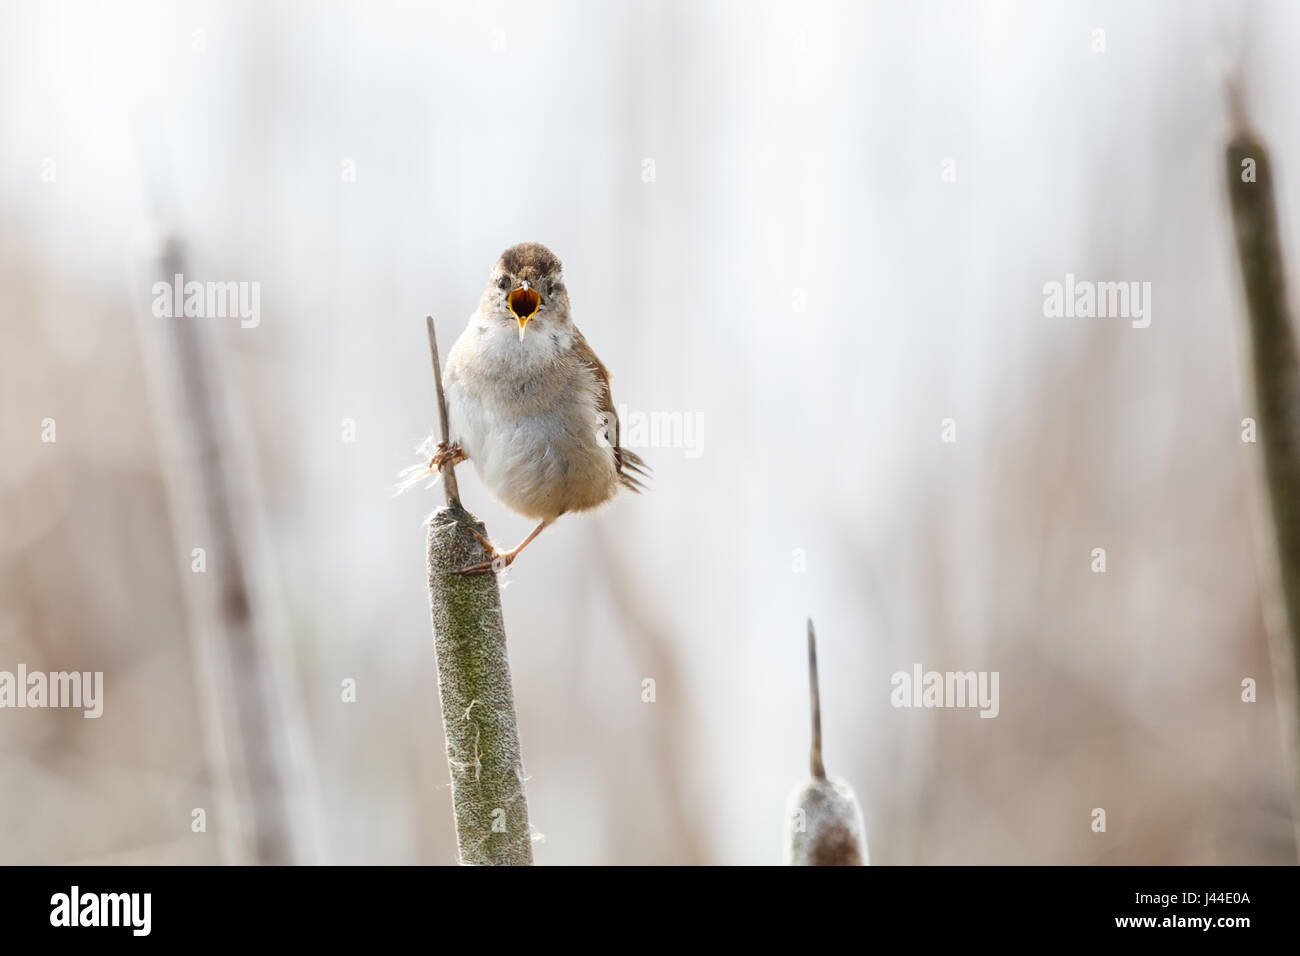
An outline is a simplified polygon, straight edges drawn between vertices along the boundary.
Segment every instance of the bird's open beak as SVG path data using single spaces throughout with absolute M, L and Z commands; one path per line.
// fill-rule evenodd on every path
M 508 299 L 509 308 L 518 321 L 520 340 L 523 340 L 526 325 L 528 321 L 536 312 L 540 306 L 541 300 L 540 294 L 525 281 L 521 286 L 510 293 Z

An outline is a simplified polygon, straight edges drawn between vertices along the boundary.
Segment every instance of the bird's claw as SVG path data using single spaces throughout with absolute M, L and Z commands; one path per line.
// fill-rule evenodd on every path
M 489 560 L 460 569 L 454 573 L 463 575 L 489 573 L 498 573 L 511 565 L 517 552 L 500 552 L 489 539 L 475 531 L 474 535 L 493 557 Z
M 429 464 L 429 470 L 440 472 L 446 467 L 450 467 L 468 459 L 459 444 L 450 445 L 444 440 L 438 443 Z

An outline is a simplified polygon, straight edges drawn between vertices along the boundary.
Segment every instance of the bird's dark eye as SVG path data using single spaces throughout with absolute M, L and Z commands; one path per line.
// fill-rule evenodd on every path
M 508 289 L 510 284 L 507 277 L 504 276 L 499 279 L 497 286 L 498 288 L 503 291 Z
M 554 295 L 560 288 L 560 284 L 554 280 L 548 280 L 546 284 L 546 291 L 548 295 Z

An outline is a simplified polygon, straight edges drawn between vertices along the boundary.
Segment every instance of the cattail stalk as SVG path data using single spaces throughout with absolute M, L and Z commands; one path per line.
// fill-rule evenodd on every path
M 862 811 L 852 788 L 843 780 L 828 777 L 823 766 L 819 689 L 814 628 L 810 618 L 808 624 L 808 654 L 812 723 L 812 744 L 810 754 L 811 777 L 795 789 L 789 799 L 786 822 L 785 860 L 787 865 L 806 866 L 848 866 L 867 865 L 869 861 Z
M 487 537 L 484 525 L 460 506 L 452 466 L 442 470 L 446 506 L 430 517 L 427 555 L 428 587 L 447 757 L 452 781 L 452 797 L 460 861 L 467 865 L 530 865 L 533 860 L 525 781 L 499 589 L 495 573 L 462 575 L 457 571 L 483 560 L 483 548 L 474 532 Z M 447 440 L 447 413 L 432 317 L 427 322 L 438 398 L 441 439 Z
M 1266 147 L 1252 132 L 1241 130 L 1227 148 L 1227 176 L 1250 331 L 1259 434 L 1263 448 L 1265 471 L 1276 532 L 1276 543 L 1294 661 L 1300 667 L 1300 654 L 1295 653 L 1300 625 L 1300 365 L 1290 313 L 1276 215 L 1272 167 Z M 1254 181 L 1243 181 L 1244 161 L 1253 161 Z
M 1272 543 L 1276 549 L 1285 623 L 1285 635 L 1274 635 L 1277 656 L 1289 660 L 1295 704 L 1300 709 L 1300 357 L 1290 311 L 1278 224 L 1273 169 L 1269 153 L 1259 136 L 1246 125 L 1239 90 L 1230 86 L 1230 104 L 1236 130 L 1225 151 L 1226 175 L 1249 326 L 1258 434 L 1263 449 L 1264 473 L 1272 515 Z M 1290 753 L 1296 785 L 1292 792 L 1298 847 L 1300 843 L 1300 757 L 1296 743 L 1300 738 L 1300 722 L 1292 722 Z

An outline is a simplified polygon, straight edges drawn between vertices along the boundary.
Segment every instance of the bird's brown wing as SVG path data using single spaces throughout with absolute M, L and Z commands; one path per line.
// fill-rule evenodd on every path
M 591 369 L 603 387 L 599 391 L 597 397 L 597 410 L 603 415 L 610 431 L 606 436 L 614 450 L 616 466 L 620 483 L 631 491 L 639 492 L 646 488 L 639 479 L 648 478 L 650 469 L 639 455 L 620 446 L 620 424 L 612 399 L 609 373 L 580 332 L 576 331 L 572 350 L 577 360 Z

